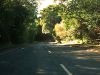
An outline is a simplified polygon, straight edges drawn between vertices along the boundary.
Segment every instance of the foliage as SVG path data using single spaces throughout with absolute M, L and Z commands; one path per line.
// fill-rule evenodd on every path
M 100 0 L 95 0 L 97 1 L 91 0 L 80 0 L 82 1 L 78 0 L 72 0 L 71 4 L 70 2 L 67 12 L 68 11 L 70 15 L 71 13 L 71 17 L 73 17 L 77 19 L 80 25 L 79 26 L 77 29 L 77 30 L 79 33 L 80 34 L 76 34 L 82 39 L 87 38 L 91 38 L 89 39 L 94 40 L 90 37 L 91 31 L 92 30 L 99 27 L 100 25 L 98 24 L 100 17 L 100 12 L 99 14 L 100 10 L 100 7 L 99 9 L 100 5 Z M 94 35 L 95 39 L 97 38 L 96 34 L 95 37 Z
M 50 34 L 60 43 L 62 42 L 60 41 L 66 38 L 68 40 L 74 40 L 79 39 L 83 41 L 81 42 L 93 42 L 95 43 L 99 41 L 95 41 L 99 39 L 100 39 L 100 4 L 100 0 L 54 0 L 55 2 L 58 1 L 60 2 L 58 4 L 50 5 L 46 8 L 42 9 L 40 13 L 41 17 L 37 18 L 37 5 L 36 0 L 1 0 L 0 3 L 0 43 L 18 43 L 33 42 L 37 35 L 43 34 L 41 33 L 49 34 L 45 36 L 50 36 L 51 38 Z M 41 30 L 42 28 L 42 32 Z M 42 27 L 39 27 L 40 26 Z
M 0 43 L 21 43 L 26 42 L 27 39 L 28 41 L 28 35 L 30 38 L 31 34 L 35 33 L 32 31 L 34 30 L 30 28 L 33 27 L 34 27 L 35 23 L 36 13 L 36 3 L 33 2 L 33 4 L 30 0 L 30 2 L 27 0 L 2 0 L 0 3 Z
M 99 9 L 100 5 L 100 0 L 95 0 L 97 1 L 91 0 L 53 0 L 56 1 L 54 2 L 59 1 L 59 4 L 55 5 L 51 5 L 43 10 L 41 14 L 42 15 L 41 22 L 42 26 L 43 24 L 44 29 L 50 30 L 55 33 L 53 34 L 56 36 L 60 35 L 59 36 L 59 37 L 64 36 L 59 34 L 63 32 L 67 39 L 72 40 L 77 39 L 81 39 L 83 42 L 87 40 L 88 43 L 88 41 L 92 42 L 96 41 L 97 37 L 98 39 L 99 37 L 98 33 L 100 33 L 99 28 L 100 30 L 100 7 Z M 61 19 L 58 25 L 57 26 L 57 22 L 55 22 L 55 20 L 58 21 L 56 17 L 57 17 L 60 16 L 61 18 Z M 59 26 L 60 23 L 62 23 L 65 30 L 66 28 L 66 31 L 63 31 L 62 27 Z M 55 32 L 53 31 L 54 27 L 56 28 Z
M 42 10 L 40 14 L 41 14 L 41 19 L 43 23 L 41 23 L 43 27 L 46 27 L 49 31 L 52 32 L 55 26 L 56 23 L 60 23 L 61 19 L 60 15 L 58 14 L 57 10 L 58 10 L 57 7 L 55 5 L 50 5 L 50 6 Z M 45 29 L 45 28 L 44 29 Z
M 59 36 L 61 38 L 59 39 L 64 39 L 65 38 L 67 34 L 66 35 L 66 30 L 64 26 L 62 25 L 64 24 L 56 24 L 54 30 L 56 34 L 56 36 Z
M 58 37 L 55 32 L 54 29 L 56 24 L 61 22 L 61 17 L 59 13 L 58 14 L 59 9 L 58 11 L 59 7 L 56 5 L 51 5 L 41 11 L 40 13 L 41 15 L 40 24 L 42 27 L 42 32 L 45 33 L 49 33 L 54 37 L 55 41 L 57 37 Z

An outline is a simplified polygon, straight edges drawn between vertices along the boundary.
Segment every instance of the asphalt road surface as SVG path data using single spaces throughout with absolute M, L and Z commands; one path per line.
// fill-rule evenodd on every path
M 93 53 L 88 51 L 89 48 L 87 47 L 83 47 L 67 45 L 60 45 L 49 43 L 37 43 L 39 44 L 32 45 L 22 48 L 16 48 L 12 50 L 10 50 L 6 52 L 0 53 L 0 75 L 100 75 L 100 54 Z

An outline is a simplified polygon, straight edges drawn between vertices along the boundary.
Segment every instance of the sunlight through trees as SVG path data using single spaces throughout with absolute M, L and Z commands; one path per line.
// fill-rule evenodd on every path
M 100 4 L 100 0 L 52 0 L 51 5 L 50 3 L 44 8 L 40 6 L 39 5 L 39 1 L 42 1 L 40 0 L 3 0 L 4 1 L 0 1 L 0 43 L 17 43 L 34 42 L 35 40 L 35 36 L 36 36 L 41 33 L 41 35 L 45 34 L 49 34 L 49 35 L 54 37 L 55 41 L 56 40 L 59 38 L 60 41 L 67 40 L 67 41 L 74 40 L 81 40 L 82 43 L 97 43 L 97 45 L 100 41 Z M 39 7 L 43 9 L 39 10 Z M 41 25 L 41 29 L 39 28 Z M 47 38 L 49 38 L 48 36 Z M 43 32 L 40 32 L 41 31 Z

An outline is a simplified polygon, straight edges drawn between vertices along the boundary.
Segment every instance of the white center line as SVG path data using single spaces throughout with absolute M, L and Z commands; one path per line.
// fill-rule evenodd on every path
M 63 68 L 63 69 L 68 75 L 72 75 L 72 73 L 62 64 L 59 65 Z

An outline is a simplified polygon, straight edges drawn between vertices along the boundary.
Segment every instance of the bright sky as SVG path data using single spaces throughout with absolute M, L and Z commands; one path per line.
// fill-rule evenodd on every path
M 58 1 L 55 2 L 57 3 L 54 3 L 54 0 L 39 0 L 40 2 L 38 7 L 38 11 L 39 11 L 48 6 L 52 4 L 57 4 L 60 2 Z M 72 0 L 67 0 L 70 1 Z
M 40 0 L 40 3 L 38 9 L 39 11 L 51 4 L 53 4 L 53 0 Z

